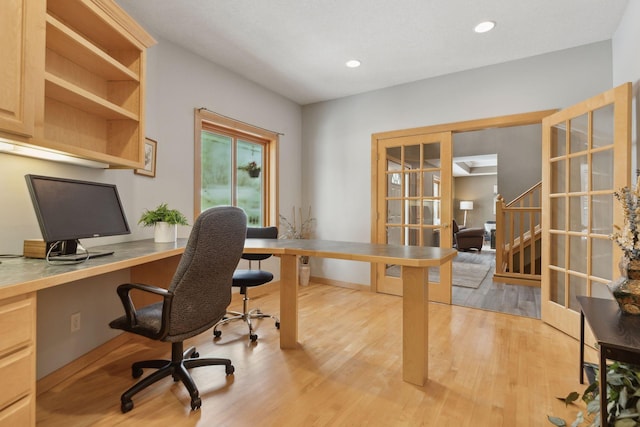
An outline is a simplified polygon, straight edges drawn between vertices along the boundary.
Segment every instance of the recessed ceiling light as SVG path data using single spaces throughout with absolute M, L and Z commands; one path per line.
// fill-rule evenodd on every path
M 346 62 L 346 66 L 350 68 L 356 68 L 360 66 L 361 64 L 362 63 L 358 60 L 353 59 Z
M 497 24 L 493 21 L 486 21 L 479 23 L 473 30 L 477 33 L 484 33 L 489 31 L 493 29 L 496 25 Z

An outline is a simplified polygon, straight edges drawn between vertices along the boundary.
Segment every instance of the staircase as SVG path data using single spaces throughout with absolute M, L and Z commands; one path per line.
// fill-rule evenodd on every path
M 541 278 L 541 181 L 509 203 L 505 203 L 502 197 L 498 196 L 496 203 L 496 271 L 492 280 L 497 282 L 540 287 Z

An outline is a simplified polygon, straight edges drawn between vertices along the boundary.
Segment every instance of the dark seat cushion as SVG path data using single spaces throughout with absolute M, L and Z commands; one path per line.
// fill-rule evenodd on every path
M 159 332 L 161 328 L 163 302 L 159 302 L 137 309 L 136 312 L 136 325 L 131 326 L 128 321 L 126 315 L 120 317 L 110 322 L 109 326 L 115 329 L 119 329 L 145 336 L 153 339 Z
M 236 270 L 233 275 L 232 286 L 239 287 L 249 287 L 262 285 L 273 280 L 274 277 L 272 273 L 262 270 Z

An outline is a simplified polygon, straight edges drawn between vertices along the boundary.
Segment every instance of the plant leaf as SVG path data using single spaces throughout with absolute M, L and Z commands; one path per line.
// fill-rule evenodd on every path
M 574 391 L 575 392 L 572 392 L 563 399 L 561 399 L 565 404 L 567 406 L 572 403 L 579 399 L 580 396 L 579 393 Z
M 560 418 L 551 416 L 547 416 L 548 420 L 554 425 L 560 427 L 565 427 L 567 426 L 566 421 Z

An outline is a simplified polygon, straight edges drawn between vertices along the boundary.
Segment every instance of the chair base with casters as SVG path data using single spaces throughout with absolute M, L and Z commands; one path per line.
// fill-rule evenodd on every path
M 136 362 L 132 364 L 132 377 L 137 378 L 141 377 L 145 368 L 152 368 L 157 370 L 134 385 L 121 395 L 121 410 L 124 414 L 134 408 L 132 397 L 137 393 L 154 383 L 168 376 L 172 376 L 174 381 L 180 380 L 185 386 L 190 394 L 191 402 L 191 410 L 198 410 L 201 406 L 201 399 L 197 388 L 188 370 L 196 367 L 218 365 L 224 365 L 226 375 L 232 375 L 235 369 L 230 360 L 221 358 L 199 358 L 199 355 L 194 346 L 183 351 L 183 342 L 174 342 L 172 345 L 172 356 L 171 360 L 149 360 Z
M 277 317 L 269 314 L 262 313 L 259 308 L 248 310 L 248 303 L 250 299 L 247 294 L 247 286 L 240 286 L 240 292 L 243 296 L 243 312 L 228 311 L 226 316 L 214 326 L 213 335 L 217 338 L 221 337 L 222 333 L 219 327 L 228 323 L 239 320 L 245 321 L 249 329 L 249 338 L 253 343 L 259 338 L 253 329 L 252 319 L 257 319 L 270 318 L 274 320 L 276 328 L 280 329 L 280 322 Z M 255 282 L 259 282 L 263 285 L 265 277 L 258 277 L 260 276 L 271 275 L 271 279 L 266 281 L 272 280 L 273 274 L 260 270 L 238 270 L 234 273 L 234 286 L 238 286 L 235 283 L 240 280 L 251 281 L 251 277 Z

